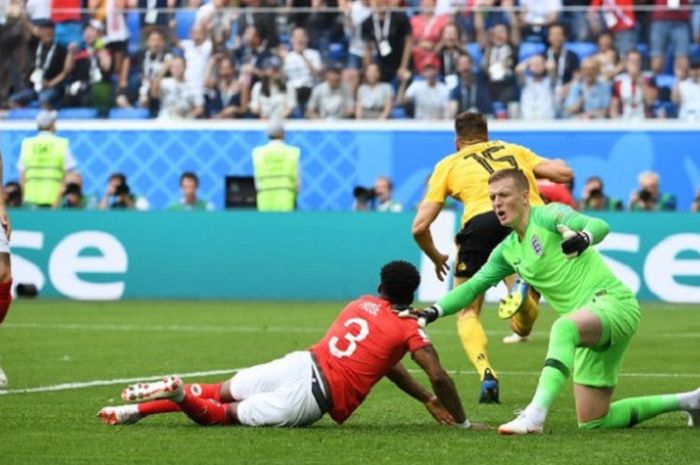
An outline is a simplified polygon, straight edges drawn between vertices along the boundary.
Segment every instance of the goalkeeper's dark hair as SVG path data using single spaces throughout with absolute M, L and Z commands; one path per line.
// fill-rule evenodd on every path
M 410 263 L 405 261 L 397 260 L 388 263 L 381 268 L 381 278 L 380 291 L 392 304 L 405 305 L 409 305 L 413 302 L 415 292 L 420 284 L 420 275 L 415 267 Z
M 498 181 L 509 178 L 513 179 L 516 186 L 520 191 L 528 191 L 530 187 L 528 180 L 524 173 L 520 170 L 516 168 L 511 168 L 497 171 L 490 176 L 488 183 L 491 184 Z

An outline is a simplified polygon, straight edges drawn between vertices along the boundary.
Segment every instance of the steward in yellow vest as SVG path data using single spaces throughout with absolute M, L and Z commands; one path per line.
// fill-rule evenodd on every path
M 253 159 L 255 183 L 257 192 L 257 211 L 291 212 L 295 210 L 299 183 L 299 169 L 300 149 L 283 143 L 284 131 L 282 124 L 278 122 L 272 122 L 268 130 L 270 141 L 265 145 L 255 148 L 253 152 Z

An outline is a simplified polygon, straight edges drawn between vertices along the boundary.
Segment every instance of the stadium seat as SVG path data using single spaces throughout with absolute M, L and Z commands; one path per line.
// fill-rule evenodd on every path
M 483 56 L 483 53 L 480 44 L 477 42 L 472 42 L 470 43 L 466 43 L 465 47 L 469 55 L 471 56 L 473 64 L 473 69 L 476 73 L 476 71 L 480 70 Z
M 409 118 L 404 108 L 402 107 L 394 107 L 391 112 L 390 115 L 390 119 L 407 119 Z
M 346 49 L 345 45 L 341 42 L 334 42 L 329 44 L 329 56 L 328 54 L 329 61 L 336 63 L 344 63 L 346 58 Z
M 60 110 L 59 108 L 57 118 L 60 119 L 93 119 L 97 118 L 97 109 L 93 108 L 65 108 Z
M 128 11 L 126 22 L 129 33 L 128 50 L 131 55 L 139 51 L 141 46 L 141 30 L 139 13 L 134 11 Z
M 137 120 L 135 119 L 148 119 L 150 115 L 149 114 L 149 110 L 144 108 L 112 108 L 109 114 L 109 119 Z
M 181 40 L 189 39 L 190 35 L 191 29 L 194 24 L 196 16 L 196 12 L 193 10 L 176 10 L 175 16 L 176 26 L 175 26 L 177 38 Z
M 692 44 L 691 43 L 690 52 L 690 57 L 691 61 L 696 60 L 700 60 L 700 44 L 694 44 L 696 43 Z
M 518 61 L 521 62 L 532 56 L 537 54 L 541 54 L 545 53 L 546 48 L 545 44 L 539 43 L 527 42 L 523 42 L 520 46 L 518 54 Z
M 14 109 L 10 109 L 6 117 L 6 120 L 31 120 L 35 119 L 37 115 L 40 110 L 37 108 L 16 108 Z
M 569 50 L 575 53 L 578 57 L 580 62 L 587 57 L 596 53 L 598 49 L 597 45 L 591 42 L 568 42 L 565 47 Z
M 675 76 L 671 74 L 660 74 L 655 76 L 655 80 L 657 87 L 663 87 L 672 88 L 675 83 Z

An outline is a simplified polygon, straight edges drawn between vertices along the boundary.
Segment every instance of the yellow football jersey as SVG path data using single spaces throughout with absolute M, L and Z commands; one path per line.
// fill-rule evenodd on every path
M 470 145 L 455 153 L 442 159 L 435 167 L 429 181 L 428 189 L 424 201 L 444 202 L 446 197 L 450 196 L 462 202 L 464 206 L 464 213 L 462 219 L 463 225 L 475 216 L 486 212 L 493 211 L 488 191 L 488 180 L 491 174 L 501 169 L 516 168 L 522 170 L 530 183 L 530 201 L 532 205 L 542 205 L 543 203 L 539 193 L 533 169 L 546 159 L 535 154 L 525 147 L 497 140 L 494 140 Z

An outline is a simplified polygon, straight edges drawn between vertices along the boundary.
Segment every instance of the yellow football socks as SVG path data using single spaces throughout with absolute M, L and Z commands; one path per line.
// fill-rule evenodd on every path
M 537 320 L 539 312 L 539 302 L 533 297 L 531 293 L 528 293 L 527 299 L 522 308 L 511 320 L 511 329 L 517 334 L 521 336 L 528 336 L 531 332 L 535 322 Z
M 457 322 L 458 332 L 462 345 L 470 360 L 475 367 L 481 379 L 483 380 L 483 376 L 486 369 L 490 369 L 495 378 L 496 374 L 489 362 L 487 350 L 487 338 L 480 320 L 477 315 L 470 313 L 465 315 L 460 315 Z

